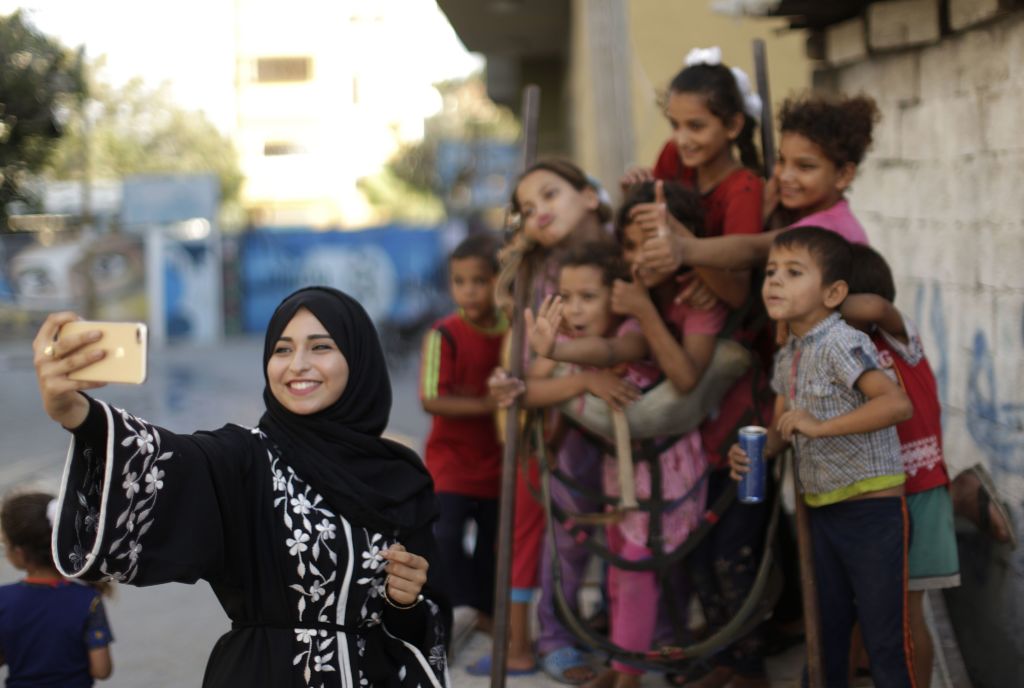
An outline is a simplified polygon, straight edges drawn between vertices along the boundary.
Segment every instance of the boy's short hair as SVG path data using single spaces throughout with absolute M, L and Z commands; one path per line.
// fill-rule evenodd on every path
M 559 262 L 559 270 L 566 267 L 594 267 L 600 270 L 602 274 L 602 283 L 607 286 L 611 286 L 616 279 L 626 280 L 630 278 L 629 266 L 622 257 L 621 248 L 615 243 L 610 240 L 604 240 L 587 242 L 569 251 L 562 256 Z
M 851 244 L 852 265 L 850 277 L 848 281 L 850 294 L 875 294 L 891 302 L 895 302 L 896 290 L 894 280 L 890 267 L 882 255 L 869 246 L 862 244 Z
M 449 263 L 454 260 L 460 260 L 470 258 L 479 258 L 487 265 L 494 274 L 498 274 L 499 268 L 498 255 L 499 243 L 496 237 L 487 232 L 478 232 L 469 236 L 461 241 L 452 252 L 449 258 Z
M 773 248 L 805 248 L 817 264 L 822 273 L 823 284 L 829 285 L 841 280 L 849 282 L 851 274 L 852 255 L 850 242 L 837 233 L 817 226 L 801 226 L 779 233 L 773 241 Z

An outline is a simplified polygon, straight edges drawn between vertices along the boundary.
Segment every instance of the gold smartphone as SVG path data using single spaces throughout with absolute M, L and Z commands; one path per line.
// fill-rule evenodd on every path
M 97 341 L 86 345 L 78 351 L 105 350 L 107 355 L 102 359 L 70 374 L 69 378 L 74 380 L 136 384 L 140 384 L 145 381 L 147 370 L 147 326 L 142 322 L 104 322 L 83 320 L 68 323 L 62 326 L 58 335 L 58 339 L 95 330 L 101 331 L 104 335 Z

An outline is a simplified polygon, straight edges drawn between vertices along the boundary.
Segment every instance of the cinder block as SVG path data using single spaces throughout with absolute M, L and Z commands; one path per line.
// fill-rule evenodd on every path
M 856 17 L 826 28 L 825 36 L 827 61 L 834 66 L 849 64 L 867 57 L 866 28 L 863 17 Z
M 920 96 L 920 75 L 919 58 L 916 51 L 904 53 L 876 56 L 871 59 L 855 63 L 835 72 L 839 74 L 839 92 L 852 94 L 863 93 L 870 95 L 882 106 L 887 103 L 903 104 L 916 101 Z
M 918 51 L 919 77 L 919 93 L 922 100 L 949 96 L 964 91 L 964 86 L 960 74 L 963 70 L 957 62 L 957 52 L 953 45 L 960 37 L 952 37 L 939 44 L 922 48 Z
M 1019 191 L 1024 183 L 1024 168 L 1021 164 L 1021 156 L 1004 156 L 988 153 L 977 157 L 977 170 L 984 182 L 979 187 L 976 202 L 973 210 L 977 218 L 999 223 L 1020 221 L 1024 214 L 1024 198 Z
M 981 88 L 1001 87 L 1010 77 L 1010 66 L 1007 35 L 1000 25 L 989 28 L 981 28 L 966 32 L 955 39 L 952 44 L 956 52 L 955 58 L 957 71 L 963 83 L 964 90 L 977 90 Z
M 982 275 L 981 282 L 1002 291 L 1008 290 L 1017 290 L 1024 299 L 1024 270 L 1021 269 L 1024 264 L 1024 225 L 1018 220 L 1017 222 L 1009 221 L 998 226 L 991 234 L 992 256 L 987 275 Z M 1018 338 L 1024 334 L 1020 327 L 1020 319 L 1023 308 L 1015 316 L 1017 327 L 1018 343 L 1024 348 L 1024 343 Z M 1018 219 L 1020 216 L 1020 203 L 1018 202 Z M 1024 359 L 1024 349 L 1019 353 Z
M 938 101 L 930 100 L 900 108 L 898 122 L 900 142 L 901 158 L 905 160 L 934 160 L 941 157 L 939 146 L 943 144 L 939 138 L 937 117 L 941 115 Z
M 949 0 L 949 19 L 950 27 L 955 31 L 962 30 L 992 18 L 1010 4 L 1007 0 Z
M 938 0 L 893 0 L 873 3 L 867 6 L 867 33 L 869 47 L 873 50 L 887 50 L 937 42 L 941 36 Z

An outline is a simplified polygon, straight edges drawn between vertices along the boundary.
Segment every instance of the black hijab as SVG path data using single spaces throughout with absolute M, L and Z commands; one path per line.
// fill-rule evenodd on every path
M 415 451 L 381 436 L 389 420 L 392 398 L 390 381 L 382 348 L 372 321 L 359 302 L 339 291 L 328 287 L 308 287 L 292 293 L 276 308 L 266 331 L 263 359 L 265 412 L 259 426 L 282 449 L 284 461 L 323 498 L 332 509 L 353 523 L 385 534 L 406 535 L 420 530 L 436 517 L 437 509 L 431 477 Z M 284 329 L 302 307 L 310 311 L 323 325 L 347 360 L 350 375 L 341 397 L 329 407 L 309 415 L 298 415 L 284 408 L 271 392 L 265 368 Z

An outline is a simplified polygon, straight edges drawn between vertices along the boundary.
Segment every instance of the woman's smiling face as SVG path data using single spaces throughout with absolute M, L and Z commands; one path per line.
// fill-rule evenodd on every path
M 307 308 L 300 308 L 282 332 L 267 362 L 267 378 L 271 393 L 286 409 L 298 415 L 309 415 L 329 407 L 339 399 L 346 388 L 349 377 L 349 366 L 345 357 L 320 321 Z

